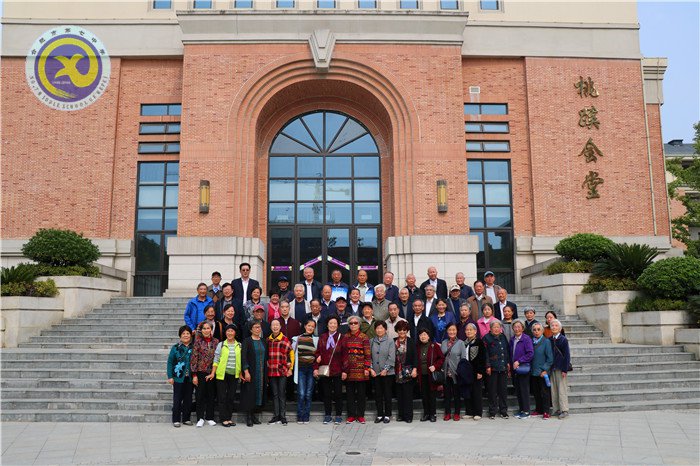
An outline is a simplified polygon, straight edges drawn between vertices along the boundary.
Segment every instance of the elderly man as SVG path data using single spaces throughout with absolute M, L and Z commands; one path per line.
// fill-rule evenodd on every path
M 410 293 L 408 288 L 404 287 L 399 290 L 398 299 L 394 302 L 397 304 L 399 311 L 399 316 L 404 318 L 411 315 L 412 311 L 412 301 L 410 301 Z
M 280 300 L 284 300 L 291 301 L 294 299 L 294 295 L 293 290 L 289 288 L 289 279 L 285 276 L 280 276 L 278 280 L 278 291 L 280 296 Z
M 370 304 L 372 304 L 374 317 L 378 320 L 386 320 L 389 315 L 388 310 L 389 300 L 385 299 L 386 289 L 385 284 L 379 284 L 374 287 L 374 297 Z
M 460 297 L 465 300 L 474 295 L 473 289 L 465 283 L 465 276 L 463 272 L 458 272 L 455 277 L 456 284 L 460 287 Z
M 303 271 L 303 275 L 304 279 L 301 283 L 304 287 L 305 293 L 305 300 L 310 301 L 315 298 L 319 299 L 321 297 L 322 287 L 321 283 L 314 279 L 315 274 L 314 269 L 310 267 L 306 267 Z
M 310 308 L 309 301 L 305 299 L 305 289 L 303 284 L 297 284 L 294 288 L 294 293 L 295 299 L 289 304 L 293 306 L 293 315 L 296 320 L 303 324 L 306 318 L 306 314 L 310 312 Z
M 322 312 L 324 316 L 329 314 L 335 311 L 335 303 L 332 297 L 332 287 L 329 285 L 325 285 L 322 289 L 321 299 L 319 300 L 321 304 Z
M 360 300 L 363 302 L 367 302 L 372 300 L 374 295 L 373 286 L 367 282 L 368 278 L 367 272 L 364 270 L 359 270 L 357 276 L 358 281 L 354 288 L 360 291 Z
M 461 305 L 467 303 L 466 299 L 461 297 L 461 290 L 458 284 L 450 286 L 450 290 L 449 299 L 447 300 L 448 308 L 448 312 L 452 312 L 455 316 L 455 318 L 458 322 L 460 316 L 459 311 Z
M 424 312 L 424 304 L 422 300 L 417 300 L 412 303 L 413 313 L 407 320 L 409 325 L 409 332 L 412 342 L 417 342 L 417 333 L 421 328 L 425 328 L 429 330 L 429 334 L 432 338 L 434 334 L 434 327 L 431 319 L 426 316 Z
M 398 304 L 394 302 L 389 304 L 388 308 L 388 312 L 389 316 L 385 321 L 387 325 L 387 335 L 390 340 L 392 340 L 398 337 L 398 333 L 395 331 L 395 327 L 398 322 L 402 321 L 406 322 L 406 319 L 399 316 L 399 308 Z
M 497 294 L 497 300 L 494 306 L 494 316 L 498 319 L 502 321 L 504 320 L 503 310 L 506 306 L 510 307 L 513 312 L 512 319 L 516 321 L 518 317 L 517 310 L 517 306 L 514 302 L 507 300 L 507 291 L 505 288 L 499 287 Z
M 279 321 L 281 325 L 281 331 L 286 337 L 290 339 L 299 335 L 302 333 L 302 326 L 299 320 L 294 318 L 290 317 L 290 303 L 286 301 L 282 301 L 280 304 L 280 310 L 279 308 L 280 316 Z
M 319 336 L 325 332 L 325 323 L 326 315 L 322 314 L 322 306 L 321 302 L 317 299 L 313 299 L 310 303 L 310 312 L 306 314 L 304 323 L 302 324 L 305 325 L 309 320 L 313 320 L 316 323 L 313 336 Z M 335 312 L 335 307 L 332 311 Z
M 351 311 L 345 298 L 340 295 L 336 300 L 336 306 L 335 315 L 340 321 L 340 325 L 338 331 L 342 334 L 346 333 L 349 329 L 347 322 L 349 318 L 354 315 Z M 327 329 L 327 318 L 324 324 Z
M 360 298 L 361 295 L 359 289 L 352 289 L 349 295 L 350 296 L 350 300 L 348 304 L 350 312 L 354 315 L 361 316 L 361 306 L 362 302 Z M 337 306 L 337 299 L 336 304 Z
M 429 284 L 424 288 L 425 296 L 424 306 L 425 308 L 425 315 L 429 317 L 432 312 L 436 312 L 435 308 L 435 304 L 437 303 L 438 298 L 436 295 L 435 288 Z
M 495 303 L 498 298 L 498 292 L 501 288 L 500 286 L 495 284 L 495 274 L 491 271 L 487 271 L 484 275 L 484 288 L 485 294 L 491 298 Z
M 428 279 L 419 286 L 425 295 L 425 288 L 429 285 L 433 286 L 437 297 L 443 299 L 447 299 L 448 291 L 447 287 L 447 283 L 442 279 L 438 278 L 438 272 L 436 267 L 432 266 L 427 269 Z
M 393 284 L 394 276 L 393 272 L 387 271 L 383 277 L 383 283 L 386 288 L 385 299 L 390 302 L 394 302 L 398 299 L 399 289 L 396 285 Z
M 416 284 L 416 278 L 414 274 L 410 273 L 406 277 L 405 281 L 406 283 L 406 287 L 409 292 L 409 300 L 412 304 L 412 302 L 417 299 L 423 300 L 424 296 L 422 291 Z
M 481 312 L 481 308 L 485 302 L 493 305 L 493 300 L 489 297 L 485 295 L 484 290 L 484 283 L 478 280 L 474 282 L 474 296 L 468 298 L 467 302 L 470 306 L 471 310 L 471 317 L 477 321 L 482 316 Z
M 342 281 L 342 273 L 340 269 L 335 269 L 331 274 L 331 280 L 326 284 L 331 287 L 332 293 L 331 299 L 334 301 L 339 296 L 343 295 L 346 299 L 350 288 L 346 283 Z
M 184 314 L 184 321 L 192 330 L 196 329 L 199 323 L 205 320 L 204 310 L 210 305 L 214 304 L 210 297 L 208 295 L 208 288 L 206 283 L 199 283 L 197 287 L 197 295 L 190 300 L 187 305 Z

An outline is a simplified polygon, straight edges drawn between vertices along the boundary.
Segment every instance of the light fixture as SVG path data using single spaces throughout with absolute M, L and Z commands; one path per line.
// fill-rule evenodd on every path
M 200 180 L 199 189 L 199 213 L 208 213 L 210 205 L 210 182 L 207 180 Z
M 442 213 L 447 212 L 448 208 L 447 201 L 447 181 L 443 179 L 444 180 L 437 180 L 437 200 L 438 212 Z

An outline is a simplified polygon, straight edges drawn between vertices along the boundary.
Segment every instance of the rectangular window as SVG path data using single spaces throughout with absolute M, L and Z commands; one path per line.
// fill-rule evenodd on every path
M 180 130 L 181 126 L 180 123 L 140 123 L 139 134 L 180 134 Z
M 180 153 L 180 142 L 149 142 L 147 143 L 139 143 L 138 148 L 138 154 L 152 154 L 175 153 Z
M 466 151 L 471 152 L 510 152 L 510 147 L 508 141 L 466 141 Z
M 281 8 L 290 9 L 295 7 L 295 3 L 294 0 L 277 0 L 276 4 L 277 8 Z
M 509 133 L 509 123 L 505 122 L 499 123 L 479 123 L 469 122 L 465 124 L 465 132 L 470 133 Z
M 445 10 L 456 10 L 459 8 L 459 4 L 458 0 L 440 0 L 440 9 Z
M 508 109 L 507 104 L 464 104 L 464 111 L 465 115 L 508 115 Z
M 140 114 L 143 116 L 176 116 L 181 115 L 181 104 L 141 104 L 141 110 Z
M 336 7 L 335 0 L 317 0 L 317 8 L 322 9 L 333 9 Z
M 480 0 L 480 9 L 483 10 L 494 11 L 498 11 L 500 8 L 500 1 L 498 0 Z
M 193 8 L 196 9 L 211 9 L 213 5 L 213 1 L 211 0 L 193 0 Z
M 253 1 L 251 0 L 235 0 L 234 3 L 234 8 L 239 9 L 249 8 L 253 8 Z
M 153 4 L 152 2 L 153 9 L 170 9 L 172 5 L 172 4 L 171 0 L 153 0 Z
M 400 0 L 399 5 L 400 9 L 418 9 L 419 7 L 419 2 L 416 0 Z
M 376 9 L 377 7 L 377 1 L 375 0 L 358 0 L 358 8 L 363 9 Z

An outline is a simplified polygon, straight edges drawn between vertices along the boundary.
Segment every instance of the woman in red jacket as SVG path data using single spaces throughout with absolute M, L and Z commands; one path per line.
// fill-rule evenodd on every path
M 369 379 L 369 370 L 371 366 L 371 358 L 370 343 L 368 337 L 360 331 L 360 318 L 352 315 L 348 320 L 350 331 L 343 336 L 344 342 L 341 346 L 343 367 L 341 377 L 346 383 L 348 414 L 347 423 L 350 424 L 356 420 L 361 424 L 365 423 L 364 413 L 365 415 L 366 396 L 365 391 L 366 383 Z
M 339 425 L 342 421 L 342 384 L 341 380 L 342 366 L 342 351 L 339 346 L 344 342 L 339 331 L 340 321 L 337 316 L 330 316 L 326 323 L 328 331 L 322 334 L 319 339 L 316 351 L 316 361 L 314 365 L 314 377 L 319 378 L 322 389 L 324 401 L 324 409 L 325 413 L 323 423 L 328 425 L 332 420 L 332 405 L 335 404 L 335 415 L 334 424 Z M 319 376 L 319 366 L 329 366 L 328 376 Z
M 432 341 L 430 331 L 424 327 L 419 329 L 418 334 L 418 341 L 416 347 L 416 353 L 418 380 L 421 394 L 423 410 L 423 415 L 421 418 L 421 422 L 429 421 L 436 422 L 436 395 L 439 385 L 434 382 L 432 374 L 437 371 L 440 371 L 444 362 L 444 357 L 440 345 Z

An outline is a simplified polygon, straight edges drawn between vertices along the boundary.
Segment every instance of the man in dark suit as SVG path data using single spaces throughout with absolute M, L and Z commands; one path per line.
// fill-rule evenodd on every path
M 436 267 L 432 266 L 428 268 L 428 280 L 422 283 L 420 287 L 425 296 L 425 287 L 428 285 L 433 285 L 435 288 L 436 296 L 441 299 L 447 299 L 448 295 L 448 290 L 446 281 L 438 278 L 438 272 Z
M 393 284 L 394 276 L 392 272 L 388 271 L 384 273 L 383 282 L 386 288 L 385 299 L 390 302 L 393 302 L 399 299 L 398 298 L 399 290 L 397 286 Z
M 405 280 L 406 284 L 405 288 L 409 291 L 409 300 L 412 304 L 412 302 L 418 299 L 423 300 L 424 298 L 424 294 L 422 290 L 416 285 L 416 278 L 414 274 L 408 273 Z
M 305 325 L 309 320 L 313 320 L 317 323 L 314 331 L 314 336 L 319 336 L 326 331 L 325 322 L 328 316 L 322 312 L 322 307 L 320 302 L 316 298 L 310 302 L 310 312 L 306 314 L 304 323 L 302 324 Z M 335 306 L 333 311 L 335 313 Z
M 252 290 L 261 286 L 257 280 L 250 278 L 251 265 L 245 261 L 239 267 L 241 277 L 234 280 L 231 282 L 234 292 L 234 299 L 237 304 L 237 309 L 242 309 L 245 302 L 251 300 L 252 294 Z
M 512 319 L 515 320 L 518 318 L 517 310 L 517 306 L 514 302 L 507 300 L 507 291 L 505 288 L 499 287 L 498 294 L 498 300 L 494 306 L 494 316 L 498 319 L 503 321 L 503 308 L 508 306 L 512 309 L 513 313 Z
M 412 314 L 412 302 L 410 299 L 410 291 L 405 287 L 399 290 L 398 299 L 394 301 L 398 306 L 399 312 L 399 316 L 404 319 Z
M 434 326 L 430 318 L 427 317 L 424 313 L 424 303 L 420 300 L 415 300 L 412 305 L 413 311 L 413 315 L 408 317 L 407 319 L 409 327 L 409 333 L 413 342 L 417 342 L 417 331 L 422 328 L 426 328 L 430 331 L 431 339 L 434 334 Z
M 310 301 L 313 299 L 320 299 L 322 294 L 322 287 L 321 283 L 314 279 L 314 269 L 310 267 L 306 267 L 303 272 L 304 279 L 301 283 L 305 288 L 305 300 Z
M 329 285 L 324 285 L 322 289 L 322 293 L 320 301 L 323 315 L 329 315 L 335 312 L 335 303 L 332 299 L 332 287 Z

